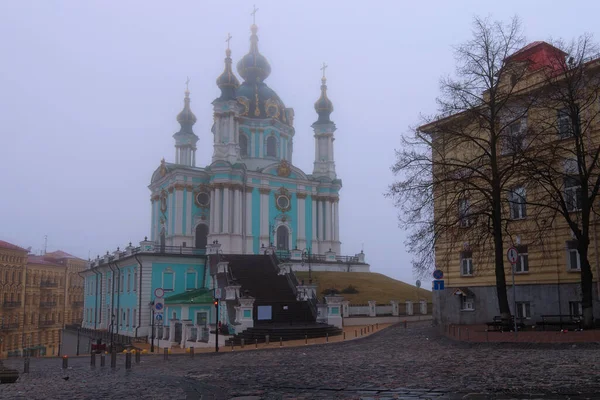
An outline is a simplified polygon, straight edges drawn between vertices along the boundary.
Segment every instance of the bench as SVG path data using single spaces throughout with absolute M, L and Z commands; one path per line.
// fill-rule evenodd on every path
M 582 329 L 582 318 L 578 316 L 568 315 L 541 315 L 542 321 L 537 322 L 536 325 L 540 325 L 545 332 L 546 327 L 557 327 L 561 330 L 568 327 L 573 327 L 577 329 Z
M 508 326 L 501 316 L 495 316 L 492 322 L 486 323 L 488 331 L 499 331 L 501 332 L 506 330 L 510 331 L 514 329 L 515 321 L 514 316 L 511 316 L 510 325 Z M 525 328 L 525 324 L 523 323 L 521 318 L 517 323 L 517 330 L 521 330 Z

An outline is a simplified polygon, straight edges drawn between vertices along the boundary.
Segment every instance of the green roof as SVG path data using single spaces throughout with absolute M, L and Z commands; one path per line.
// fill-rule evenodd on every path
M 201 304 L 212 303 L 214 299 L 212 290 L 204 288 L 200 288 L 202 289 L 197 289 L 188 291 L 170 296 L 165 298 L 165 304 Z

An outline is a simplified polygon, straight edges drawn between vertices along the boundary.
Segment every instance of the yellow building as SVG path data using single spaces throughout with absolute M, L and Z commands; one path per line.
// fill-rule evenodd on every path
M 81 324 L 83 316 L 83 278 L 78 274 L 86 268 L 86 261 L 61 251 L 49 253 L 43 256 L 27 255 L 29 251 L 0 240 L 0 295 L 3 302 L 0 311 L 0 357 L 21 355 L 24 349 L 33 356 L 58 355 L 62 329 L 68 324 Z
M 458 179 L 434 185 L 434 216 L 442 224 L 448 224 L 440 231 L 435 250 L 435 267 L 442 270 L 445 289 L 433 291 L 434 319 L 441 324 L 478 324 L 488 322 L 499 315 L 494 258 L 494 246 L 489 236 L 489 217 L 476 208 L 485 201 L 482 194 L 473 189 L 477 179 L 485 179 L 486 174 L 491 174 L 490 166 L 484 163 L 477 165 L 475 160 L 482 159 L 482 147 L 474 140 L 459 142 L 456 127 L 477 137 L 478 123 L 464 122 L 470 118 L 468 112 L 444 118 L 423 126 L 418 130 L 432 134 L 434 153 L 434 174 L 457 174 L 469 184 L 461 185 Z M 512 171 L 503 190 L 503 213 L 505 219 L 503 248 L 505 253 L 512 246 L 516 247 L 518 256 L 514 271 L 515 286 L 513 292 L 511 264 L 504 258 L 508 300 L 512 313 L 532 324 L 541 320 L 542 316 L 559 315 L 581 315 L 581 277 L 580 260 L 574 235 L 564 219 L 535 204 L 550 198 L 536 182 L 529 182 L 517 171 Z M 506 138 L 496 144 L 501 163 L 508 163 L 512 153 L 506 146 L 510 139 L 526 140 L 528 148 L 542 154 L 539 149 L 548 144 L 549 135 L 535 134 L 552 126 L 558 128 L 551 140 L 572 141 L 562 130 L 565 126 L 559 109 L 534 106 L 526 110 L 523 116 L 506 126 Z M 544 42 L 534 42 L 515 54 L 528 63 L 525 77 L 513 89 L 522 93 L 542 92 L 546 68 L 552 68 L 552 56 L 566 56 L 561 51 Z M 592 216 L 588 258 L 594 275 L 593 296 L 594 317 L 600 319 L 600 304 L 598 300 L 600 268 L 600 229 L 596 217 Z M 600 146 L 600 102 L 596 101 L 586 113 L 590 125 L 586 129 L 590 147 Z M 564 201 L 577 203 L 581 194 L 581 187 L 564 179 Z M 600 58 L 584 64 L 592 74 L 600 64 Z M 448 165 L 447 159 L 459 160 L 454 171 L 440 171 Z M 555 169 L 567 168 L 565 159 L 560 159 L 562 164 Z M 573 214 L 579 212 L 574 205 Z
M 7 354 L 19 351 L 22 347 L 23 306 L 24 302 L 24 285 L 25 269 L 27 261 L 28 250 L 24 249 L 12 244 L 0 240 L 0 353 L 0 358 L 6 356 Z

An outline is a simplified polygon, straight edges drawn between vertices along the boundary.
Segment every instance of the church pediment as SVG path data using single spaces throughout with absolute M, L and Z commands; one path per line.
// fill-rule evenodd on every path
M 285 160 L 279 161 L 281 162 L 274 163 L 266 167 L 262 171 L 262 173 L 280 177 L 285 178 L 304 180 L 308 180 L 307 176 L 304 172 L 287 161 Z

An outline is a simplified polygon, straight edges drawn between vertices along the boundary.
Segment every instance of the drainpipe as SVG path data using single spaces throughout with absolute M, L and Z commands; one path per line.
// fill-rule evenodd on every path
M 136 339 L 137 337 L 138 330 L 141 324 L 142 304 L 142 264 L 138 258 L 137 254 L 134 254 L 134 258 L 135 258 L 139 266 L 139 290 L 138 297 L 139 295 L 138 306 L 138 323 L 135 330 L 135 335 Z
M 115 271 L 112 267 L 110 262 L 108 265 L 111 271 L 111 305 L 110 318 L 110 322 L 109 327 L 110 325 L 110 331 L 111 335 L 112 335 L 114 328 L 113 324 L 114 320 L 112 316 L 114 315 L 114 295 L 115 291 L 114 284 Z
M 242 193 L 243 193 L 242 200 L 242 222 L 241 226 L 242 232 L 242 254 L 246 254 L 246 216 L 248 211 L 246 208 L 247 204 L 246 197 L 247 173 L 246 167 L 243 172 Z
M 98 312 L 98 278 L 99 272 L 95 271 L 91 271 L 95 274 L 96 278 L 95 300 L 94 325 L 94 330 L 98 329 L 97 328 Z

